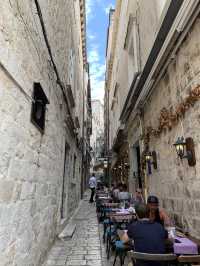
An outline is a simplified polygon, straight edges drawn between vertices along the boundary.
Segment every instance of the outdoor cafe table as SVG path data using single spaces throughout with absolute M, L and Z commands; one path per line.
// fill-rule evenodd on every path
M 108 215 L 110 219 L 113 223 L 121 224 L 122 223 L 128 223 L 132 221 L 134 218 L 135 220 L 135 214 L 130 214 L 132 213 L 127 214 L 123 213 L 125 214 L 121 213 L 110 213 L 112 214 Z
M 102 204 L 105 208 L 115 208 L 119 207 L 119 203 L 114 203 L 106 202 Z
M 198 253 L 198 245 L 189 239 L 185 237 L 180 237 L 176 236 L 173 245 L 174 253 L 177 254 L 182 254 L 193 255 L 197 255 Z
M 99 196 L 98 199 L 102 201 L 104 200 L 104 201 L 113 199 L 109 196 Z
M 177 255 L 177 258 L 178 262 L 184 265 L 194 265 L 190 263 L 198 262 L 199 263 L 200 262 L 199 249 L 199 241 L 189 236 L 187 236 L 180 232 L 177 232 L 177 234 L 175 237 L 175 239 L 172 246 L 171 245 L 171 250 L 169 249 L 170 252 L 172 252 Z

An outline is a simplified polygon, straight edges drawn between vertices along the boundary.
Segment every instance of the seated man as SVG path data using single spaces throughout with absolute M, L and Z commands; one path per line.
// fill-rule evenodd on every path
M 164 210 L 159 208 L 159 201 L 157 197 L 153 195 L 150 195 L 147 200 L 147 205 L 150 211 L 149 213 L 149 217 L 151 221 L 154 221 L 166 226 L 170 225 L 170 219 Z
M 163 227 L 163 226 L 158 223 L 150 221 L 149 218 L 149 210 L 146 204 L 141 203 L 135 206 L 137 217 L 138 215 L 138 221 L 135 222 L 128 226 L 128 231 L 121 236 L 121 240 L 126 243 L 132 239 L 134 242 L 134 250 L 138 252 L 146 253 L 159 254 L 164 254 L 165 252 L 165 240 L 167 237 L 167 233 Z M 152 262 L 138 261 L 135 266 L 160 266 L 160 262 Z

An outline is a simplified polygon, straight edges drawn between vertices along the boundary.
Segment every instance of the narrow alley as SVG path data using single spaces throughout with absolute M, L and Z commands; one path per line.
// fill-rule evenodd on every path
M 162 265 L 191 266 L 200 264 L 200 0 L 1 0 L 0 25 L 0 266 L 141 266 L 158 266 Z
M 76 213 L 73 217 L 72 223 L 76 225 L 75 233 L 70 238 L 63 240 L 56 240 L 47 257 L 47 259 L 43 266 L 94 266 L 111 266 L 113 263 L 113 257 L 111 260 L 107 260 L 105 245 L 102 240 L 103 238 L 103 225 L 98 223 L 97 219 L 96 208 L 95 202 L 94 204 L 89 203 L 89 193 L 85 192 L 84 198 L 80 203 L 78 209 Z M 115 264 L 118 266 L 118 263 Z
M 67 265 L 74 265 L 78 266 L 87 265 L 94 265 L 101 266 L 101 254 L 100 247 L 99 232 L 96 214 L 94 205 L 89 207 L 88 198 L 84 199 L 79 206 L 77 214 L 74 216 L 73 220 L 76 225 L 75 231 L 71 239 L 65 240 L 57 240 L 52 248 L 48 257 L 48 260 L 45 265 L 47 266 L 54 265 L 62 266 Z

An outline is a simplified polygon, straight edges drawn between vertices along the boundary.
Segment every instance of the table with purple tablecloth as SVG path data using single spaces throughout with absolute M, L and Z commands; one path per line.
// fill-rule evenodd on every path
M 192 241 L 189 239 L 184 237 L 180 237 L 176 236 L 175 241 L 173 247 L 174 245 L 174 253 L 177 254 L 183 254 L 194 255 L 198 254 L 198 248 L 197 244 Z

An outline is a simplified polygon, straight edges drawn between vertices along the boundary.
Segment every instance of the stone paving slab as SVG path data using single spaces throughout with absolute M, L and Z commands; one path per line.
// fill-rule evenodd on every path
M 103 226 L 98 224 L 96 213 L 96 209 L 95 204 L 89 204 L 89 195 L 85 194 L 87 195 L 81 203 L 79 209 L 76 214 L 74 218 L 74 224 L 76 224 L 76 229 L 72 237 L 72 238 L 65 240 L 59 239 L 55 241 L 55 243 L 50 252 L 47 260 L 43 266 L 109 266 L 113 265 L 114 255 L 107 261 L 106 255 L 105 246 L 102 241 L 103 230 Z M 116 266 L 120 266 L 119 261 L 117 261 Z

